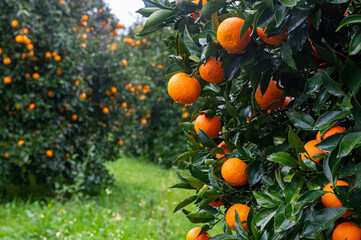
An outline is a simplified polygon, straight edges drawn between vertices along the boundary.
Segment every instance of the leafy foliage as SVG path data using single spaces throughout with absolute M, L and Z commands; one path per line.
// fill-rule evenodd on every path
M 137 11 L 148 19 L 139 35 L 144 35 L 166 26 L 172 27 L 175 33 L 164 40 L 170 51 L 173 62 L 167 69 L 167 77 L 181 71 L 197 77 L 199 68 L 211 55 L 222 60 L 226 82 L 219 84 L 213 84 L 200 80 L 202 87 L 200 106 L 195 111 L 190 122 L 181 124 L 188 142 L 192 150 L 181 155 L 178 159 L 189 159 L 190 174 L 179 173 L 179 183 L 172 187 L 196 190 L 196 194 L 179 203 L 176 210 L 181 209 L 191 222 L 205 223 L 203 230 L 211 228 L 221 221 L 225 234 L 217 235 L 212 239 L 330 239 L 335 224 L 344 221 L 341 217 L 347 209 L 353 212 L 348 221 L 361 222 L 361 208 L 356 202 L 361 198 L 360 177 L 360 112 L 360 62 L 358 33 L 360 5 L 358 1 L 299 1 L 295 0 L 261 1 L 248 0 L 244 1 L 208 1 L 204 6 L 187 1 L 170 2 L 146 0 L 144 8 Z M 252 39 L 244 54 L 228 54 L 220 45 L 217 38 L 217 29 L 220 23 L 230 17 L 238 17 L 245 20 L 241 30 L 241 37 L 249 26 L 252 30 Z M 248 185 L 244 187 L 233 187 L 223 180 L 221 173 L 223 161 L 215 156 L 223 151 L 216 146 L 223 140 L 231 150 L 225 157 L 238 157 L 248 164 Z M 223 209 L 209 206 L 210 201 L 222 199 L 225 209 L 236 203 L 246 204 L 253 208 L 253 213 L 248 216 L 247 223 L 250 232 L 246 233 L 236 226 L 237 237 L 231 237 L 231 232 L 225 221 Z M 265 92 L 270 80 L 275 80 L 285 96 L 291 97 L 291 101 L 288 105 L 273 111 L 260 108 L 254 96 L 258 86 Z M 223 124 L 222 133 L 217 139 L 206 138 L 201 130 L 194 138 L 193 120 L 201 113 L 220 116 Z M 315 146 L 326 152 L 314 158 L 307 154 L 303 162 L 299 153 L 305 153 L 304 143 L 316 138 L 318 131 L 323 134 L 334 125 L 341 125 L 347 132 L 338 133 L 324 139 Z M 343 203 L 344 208 L 325 208 L 321 201 L 324 186 L 330 182 L 334 185 L 339 178 L 349 182 L 349 187 L 335 188 L 336 197 Z M 287 32 L 287 40 L 275 45 L 269 45 L 259 39 L 256 32 L 258 28 L 266 29 L 269 38 Z M 193 201 L 198 207 L 197 212 L 190 212 L 184 208 Z M 201 8 L 199 18 L 190 15 Z M 321 158 L 321 163 L 314 162 L 315 158 Z

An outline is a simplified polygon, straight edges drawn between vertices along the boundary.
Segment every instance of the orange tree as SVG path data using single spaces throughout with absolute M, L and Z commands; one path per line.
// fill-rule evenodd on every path
M 91 194 L 96 193 L 104 186 L 113 181 L 102 163 L 108 160 L 113 160 L 119 157 L 120 149 L 126 154 L 131 153 L 141 154 L 153 159 L 160 159 L 175 149 L 170 143 L 167 148 L 163 143 L 180 136 L 175 132 L 163 137 L 160 131 L 164 128 L 175 129 L 177 122 L 169 119 L 181 116 L 181 110 L 168 110 L 172 102 L 169 98 L 164 97 L 166 90 L 158 86 L 161 79 L 164 49 L 160 41 L 160 35 L 136 39 L 129 44 L 129 40 L 138 30 L 136 26 L 131 27 L 128 32 L 115 18 L 102 0 L 82 1 L 65 1 L 61 0 L 33 1 L 14 0 L 0 2 L 1 11 L 0 68 L 1 75 L 0 94 L 0 184 L 0 194 L 9 196 L 30 194 L 58 194 L 79 193 Z M 134 84 L 134 92 L 128 89 L 129 84 Z M 165 114 L 168 119 L 158 120 Z M 136 136 L 135 140 L 130 137 Z
M 167 25 L 174 30 L 174 34 L 163 39 L 169 49 L 172 62 L 167 69 L 166 76 L 170 79 L 168 85 L 169 94 L 177 102 L 184 104 L 201 104 L 193 113 L 190 121 L 182 123 L 187 143 L 193 149 L 180 155 L 177 160 L 184 160 L 191 173 L 178 172 L 179 182 L 172 187 L 194 190 L 192 195 L 178 204 L 175 211 L 181 210 L 192 223 L 203 223 L 201 231 L 193 229 L 187 234 L 187 239 L 209 239 L 208 234 L 203 234 L 217 224 L 222 224 L 224 232 L 211 239 L 360 239 L 361 205 L 361 176 L 360 145 L 361 141 L 360 68 L 360 5 L 358 1 L 336 0 L 309 1 L 289 0 L 260 0 L 228 1 L 224 0 L 196 1 L 163 1 L 143 0 L 145 7 L 137 11 L 148 19 L 139 35 L 144 36 Z M 198 207 L 193 213 L 185 208 L 193 203 Z

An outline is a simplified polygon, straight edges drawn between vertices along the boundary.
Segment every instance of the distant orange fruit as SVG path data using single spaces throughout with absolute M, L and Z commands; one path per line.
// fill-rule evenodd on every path
M 205 114 L 202 114 L 197 117 L 194 124 L 195 131 L 198 133 L 201 128 L 209 137 L 213 139 L 218 137 L 219 133 L 220 132 L 222 128 L 222 124 L 220 119 L 217 116 L 209 117 Z
M 18 146 L 22 146 L 25 142 L 24 140 L 19 140 L 17 144 Z
M 117 88 L 116 87 L 112 87 L 111 90 L 112 93 L 116 93 L 117 92 Z
M 5 152 L 4 154 L 4 158 L 7 159 L 9 158 L 9 156 L 8 152 Z
M 86 99 L 86 93 L 82 93 L 78 96 L 82 99 Z
M 59 61 L 58 62 L 61 60 L 61 56 L 57 55 L 54 57 L 55 61 Z
M 36 80 L 37 78 L 38 80 L 40 76 L 39 73 L 33 73 L 32 78 Z
M 285 97 L 284 103 L 282 104 L 281 109 L 283 109 L 287 107 L 292 100 L 290 97 Z
M 82 39 L 87 39 L 87 34 L 83 33 L 85 34 L 82 34 L 82 37 L 81 35 Z
M 88 46 L 84 43 L 82 43 L 81 46 L 82 48 L 86 48 Z
M 171 98 L 175 101 L 184 104 L 192 104 L 196 101 L 197 101 L 200 95 L 201 91 L 201 87 L 198 81 L 198 80 L 193 77 L 189 77 L 186 73 L 182 72 L 178 73 L 177 73 L 170 78 L 167 88 L 168 88 L 168 92 Z
M 18 26 L 18 21 L 17 20 L 13 20 L 11 23 L 11 26 L 15 28 L 16 27 Z
M 27 44 L 26 48 L 30 51 L 34 49 L 34 46 L 31 44 Z
M 230 158 L 223 163 L 221 170 L 221 174 L 223 178 L 229 185 L 234 186 L 242 186 L 248 183 L 248 169 L 246 172 L 247 165 L 245 162 L 238 158 Z
M 73 115 L 71 117 L 73 121 L 75 121 L 79 118 L 78 117 L 76 114 L 71 114 Z
M 334 229 L 334 231 L 332 236 L 332 240 L 346 240 L 344 239 L 351 240 L 361 240 L 361 228 L 358 227 L 355 223 L 351 222 L 344 222 L 340 224 Z
M 267 28 L 264 29 L 260 28 L 258 30 L 257 28 L 257 33 L 261 40 L 266 43 L 270 45 L 277 45 L 281 44 L 283 40 L 287 40 L 288 35 L 287 37 L 286 30 L 285 32 L 281 34 L 276 36 L 268 37 L 268 33 L 267 35 L 265 32 Z
M 5 76 L 3 80 L 5 84 L 9 84 L 13 81 L 12 80 L 10 77 L 6 76 Z
M 123 25 L 121 23 L 117 23 L 117 28 L 123 28 Z
M 82 21 L 88 21 L 88 16 L 86 15 L 82 15 Z
M 119 145 L 117 146 L 122 146 L 123 144 L 123 140 L 118 140 L 117 144 Z
M 195 10 L 197 11 L 191 13 L 191 17 L 194 19 L 198 18 L 200 16 L 199 11 L 200 13 L 200 9 Z M 199 4 L 199 0 L 192 0 L 192 2 L 198 5 Z M 202 0 L 202 6 L 204 6 L 207 2 L 207 0 Z
M 51 56 L 52 56 L 50 52 L 46 52 L 45 54 L 45 58 L 51 58 Z
M 31 110 L 34 109 L 36 105 L 33 103 L 32 102 L 29 106 L 30 111 Z
M 59 67 L 57 70 L 57 75 L 60 76 L 62 75 L 62 71 Z
M 127 60 L 124 59 L 121 61 L 123 66 L 127 66 L 128 63 Z
M 226 144 L 225 141 L 223 141 L 217 146 L 221 148 L 222 148 L 225 153 L 231 153 L 231 151 Z M 228 159 L 225 158 L 225 154 L 216 154 L 216 157 L 219 159 L 221 159 L 225 161 Z
M 109 112 L 109 108 L 105 107 L 106 108 L 102 108 L 104 109 L 102 110 L 104 114 L 108 114 Z
M 146 125 L 147 124 L 147 120 L 145 119 L 141 119 L 141 122 L 139 122 L 143 125 Z
M 22 34 L 27 34 L 29 32 L 28 28 L 24 27 L 20 30 L 21 35 Z
M 317 142 L 320 142 L 328 137 L 329 137 L 337 133 L 341 133 L 347 131 L 344 128 L 337 125 L 335 125 L 330 128 L 321 136 L 321 132 L 319 130 L 316 137 Z
M 51 150 L 47 150 L 46 152 L 46 156 L 50 158 L 53 157 L 53 151 Z
M 209 205 L 213 207 L 219 207 L 223 205 L 223 203 L 222 199 L 220 200 L 211 202 Z
M 16 35 L 15 40 L 17 43 L 23 43 L 24 41 L 24 39 L 22 35 Z
M 244 25 L 244 20 L 240 18 L 236 17 L 230 17 L 232 18 L 228 18 L 222 22 L 219 26 L 217 30 L 217 38 L 220 44 L 229 54 L 233 54 L 244 53 L 247 46 L 251 40 L 251 30 L 249 27 L 246 31 L 242 37 L 240 39 L 240 33 L 243 23 Z
M 9 65 L 11 63 L 11 59 L 9 57 L 5 57 L 3 60 L 3 62 L 5 65 Z
M 225 217 L 227 225 L 233 230 L 235 230 L 236 219 L 235 216 L 235 212 L 237 212 L 239 219 L 242 224 L 242 226 L 247 233 L 249 231 L 247 225 L 247 223 L 242 223 L 242 222 L 247 220 L 250 209 L 251 208 L 246 205 L 242 204 L 233 204 L 227 211 Z
M 273 110 L 274 110 L 282 106 L 284 102 L 285 98 L 283 95 L 283 91 L 277 88 L 277 82 L 273 80 L 271 80 L 267 88 L 267 89 L 263 96 L 259 85 L 257 89 L 256 88 L 255 98 L 260 108 L 264 109 Z
M 199 73 L 203 80 L 213 83 L 220 83 L 224 81 L 224 71 L 222 67 L 222 63 L 218 58 L 218 60 L 214 57 L 209 57 L 206 62 L 206 63 L 201 65 L 199 68 Z
M 127 103 L 125 102 L 123 102 L 121 106 L 123 108 L 127 108 Z
M 183 111 L 182 116 L 183 119 L 188 118 L 189 115 L 188 112 L 184 112 Z
M 206 232 L 202 233 L 199 237 L 200 231 L 201 233 L 201 228 L 199 227 L 197 227 L 192 229 L 187 233 L 186 238 L 186 240 L 210 240 L 209 234 Z
M 321 198 L 323 204 L 326 208 L 333 207 L 344 207 L 340 200 L 337 197 L 334 193 L 334 190 L 332 189 L 333 185 L 332 183 L 328 183 L 323 189 L 323 191 L 325 191 L 329 193 L 325 193 Z M 348 186 L 350 185 L 346 182 L 341 180 L 337 180 L 336 185 L 337 186 Z M 353 214 L 351 213 L 348 209 L 345 214 L 341 217 L 345 218 Z
M 110 50 L 113 51 L 116 49 L 116 44 L 112 44 L 110 47 Z
M 314 161 L 317 163 L 319 163 L 321 159 L 322 158 L 313 158 L 313 156 L 320 153 L 327 154 L 327 153 L 323 151 L 316 147 L 314 146 L 319 143 L 316 141 L 318 140 L 312 140 L 308 142 L 304 145 L 305 150 L 307 151 L 308 155 L 305 154 L 307 153 L 300 153 L 301 158 L 303 161 L 308 158 L 308 156 Z

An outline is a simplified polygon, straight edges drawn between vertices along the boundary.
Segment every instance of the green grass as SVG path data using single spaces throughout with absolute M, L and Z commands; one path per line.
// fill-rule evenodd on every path
M 184 239 L 187 231 L 197 225 L 190 223 L 181 212 L 173 214 L 172 212 L 177 203 L 190 195 L 189 190 L 168 189 L 171 185 L 177 182 L 174 171 L 159 168 L 153 164 L 135 159 L 123 158 L 115 162 L 106 165 L 114 176 L 115 184 L 99 196 L 88 200 L 72 200 L 62 203 L 51 198 L 47 204 L 37 202 L 25 203 L 21 201 L 14 201 L 0 206 L 0 239 L 119 239 L 142 240 L 159 239 L 163 240 Z

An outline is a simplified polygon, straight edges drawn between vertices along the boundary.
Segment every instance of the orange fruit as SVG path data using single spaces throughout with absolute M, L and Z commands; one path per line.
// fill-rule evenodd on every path
M 4 156 L 5 159 L 9 158 L 9 155 L 7 151 L 6 153 L 5 151 Z
M 121 23 L 117 23 L 117 28 L 123 28 L 123 25 Z
M 325 193 L 321 198 L 323 204 L 325 208 L 334 207 L 343 207 L 342 203 L 341 202 L 334 193 L 334 190 L 330 187 L 334 187 L 332 183 L 328 183 L 323 189 L 323 191 L 327 191 L 329 193 Z M 336 182 L 336 186 L 348 186 L 350 185 L 346 182 L 341 180 L 339 180 Z M 351 212 L 347 210 L 345 214 L 341 217 L 345 218 L 348 216 L 352 215 L 352 212 Z
M 86 93 L 82 93 L 78 96 L 82 99 L 86 99 Z
M 231 153 L 231 151 L 226 144 L 225 141 L 223 141 L 217 146 L 221 148 L 222 148 L 225 153 Z M 221 159 L 225 161 L 228 159 L 225 158 L 225 154 L 216 154 L 216 157 L 219 159 Z
M 308 158 L 308 156 L 314 161 L 317 163 L 319 163 L 321 159 L 321 158 L 314 159 L 313 156 L 320 153 L 327 154 L 327 153 L 323 151 L 316 147 L 314 146 L 319 143 L 318 142 L 317 140 L 312 140 L 308 142 L 304 145 L 305 150 L 307 151 L 308 155 L 305 154 L 307 153 L 300 153 L 301 158 L 303 161 Z
M 16 27 L 18 26 L 18 21 L 17 20 L 13 20 L 11 23 L 11 26 L 15 28 Z
M 333 126 L 326 131 L 321 137 L 321 135 L 320 130 L 317 134 L 316 138 L 317 142 L 321 142 L 323 139 L 327 139 L 326 138 L 331 136 L 337 133 L 341 133 L 347 131 L 344 128 L 337 125 L 335 125 Z
M 71 117 L 73 121 L 76 121 L 78 118 L 79 117 L 75 114 L 74 113 Z
M 221 169 L 221 174 L 223 178 L 229 185 L 234 186 L 242 186 L 248 183 L 248 169 L 246 172 L 247 164 L 240 159 L 238 158 L 231 158 L 224 162 Z
M 235 215 L 235 211 L 238 213 L 239 219 L 242 224 L 242 225 L 246 232 L 248 232 L 249 231 L 247 225 L 247 223 L 242 223 L 242 222 L 247 220 L 248 214 L 250 209 L 251 208 L 246 205 L 242 204 L 233 204 L 227 211 L 225 217 L 227 225 L 233 230 L 235 230 L 235 221 L 236 223 Z
M 9 65 L 11 63 L 11 59 L 9 57 L 5 57 L 3 60 L 3 62 L 5 65 Z
M 122 146 L 123 144 L 123 140 L 118 140 L 118 144 L 117 142 L 118 146 Z
M 316 47 L 312 44 L 312 41 L 309 37 L 308 39 L 311 45 L 312 51 L 312 55 L 314 55 L 314 56 L 317 61 L 321 61 L 322 60 L 317 51 Z
M 209 204 L 210 206 L 215 207 L 219 207 L 223 205 L 223 201 L 221 200 L 217 200 L 219 201 L 214 201 Z
M 102 110 L 104 114 L 108 114 L 109 112 L 109 108 L 105 107 L 106 108 L 102 108 L 104 109 Z
M 281 44 L 283 40 L 287 40 L 287 35 L 285 30 L 285 32 L 281 34 L 276 36 L 268 37 L 268 33 L 267 35 L 265 32 L 267 28 L 264 29 L 260 28 L 258 30 L 257 28 L 257 33 L 261 40 L 266 43 L 270 45 L 277 45 Z
M 123 66 L 127 66 L 128 62 L 127 64 L 127 60 L 124 59 L 121 61 Z
M 30 51 L 34 49 L 34 46 L 31 44 L 27 44 L 26 48 Z
M 202 114 L 197 117 L 194 124 L 195 131 L 198 133 L 201 128 L 209 137 L 213 139 L 218 137 L 219 133 L 220 132 L 222 128 L 222 124 L 220 120 L 217 116 L 209 117 L 205 114 Z
M 82 15 L 82 21 L 88 21 L 88 16 L 86 15 Z
M 143 125 L 146 125 L 147 124 L 147 120 L 145 119 L 141 119 L 141 122 L 139 122 Z
M 200 13 L 200 9 L 195 10 L 197 11 L 191 13 L 191 17 L 194 19 L 198 18 L 200 16 L 199 11 Z M 193 0 L 191 1 L 197 5 L 199 4 L 199 0 Z M 202 0 L 202 6 L 204 6 L 207 2 L 207 0 Z
M 121 106 L 123 108 L 127 108 L 127 103 L 125 102 L 123 102 Z
M 206 232 L 202 233 L 199 237 L 199 233 L 201 232 L 201 228 L 199 227 L 197 227 L 192 229 L 187 233 L 186 238 L 186 240 L 210 240 L 209 234 Z
M 50 52 L 46 52 L 45 54 L 45 58 L 51 58 L 51 53 Z
M 206 62 L 206 63 L 201 65 L 199 68 L 199 73 L 203 80 L 213 83 L 220 83 L 224 81 L 224 71 L 222 67 L 222 63 L 218 58 L 218 60 L 214 57 L 209 57 Z
M 24 39 L 22 35 L 16 35 L 15 40 L 17 43 L 23 43 L 24 41 Z
M 188 112 L 183 112 L 182 114 L 182 118 L 185 118 L 183 119 L 188 118 L 189 115 Z
M 117 88 L 116 87 L 112 87 L 111 90 L 112 93 L 116 93 L 117 92 Z
M 36 105 L 33 103 L 32 102 L 29 106 L 30 111 L 31 110 L 34 109 Z
M 46 156 L 50 158 L 53 157 L 53 151 L 51 150 L 47 150 L 46 152 Z
M 10 77 L 6 76 L 5 76 L 3 80 L 5 84 L 9 84 L 13 81 L 12 80 Z
M 142 39 L 143 44 L 144 43 L 147 43 L 147 39 Z
M 22 146 L 25 142 L 24 140 L 19 140 L 17 144 L 18 146 Z
M 36 80 L 37 79 L 40 77 L 39 73 L 33 73 L 32 78 Z
M 164 67 L 164 66 L 160 64 L 161 65 L 156 66 L 159 68 L 157 69 L 163 69 Z
M 110 50 L 113 51 L 116 49 L 116 45 L 114 44 L 113 43 L 110 47 Z
M 292 100 L 290 97 L 285 97 L 284 103 L 282 104 L 281 109 L 283 109 L 287 107 Z
M 184 104 L 192 104 L 196 101 L 197 101 L 200 95 L 201 91 L 201 87 L 198 81 L 198 80 L 193 77 L 189 77 L 186 73 L 182 72 L 178 73 L 177 73 L 171 77 L 168 83 L 168 92 L 171 98 L 175 101 Z
M 59 67 L 57 70 L 57 75 L 60 76 L 62 75 L 62 71 Z
M 355 223 L 351 222 L 344 222 L 340 224 L 334 229 L 334 231 L 332 235 L 332 240 L 346 240 L 344 239 L 351 240 L 361 240 L 361 228 L 358 227 Z
M 230 17 L 232 18 L 228 18 L 221 23 L 218 28 L 217 33 L 217 38 L 220 44 L 229 54 L 233 54 L 244 53 L 247 46 L 251 40 L 251 30 L 249 27 L 246 31 L 242 37 L 243 38 L 240 38 L 240 34 L 241 28 L 244 23 L 244 20 L 240 18 L 236 17 Z
M 82 43 L 81 46 L 82 48 L 86 48 L 88 46 L 84 43 Z
M 261 109 L 275 110 L 283 105 L 285 98 L 283 95 L 283 91 L 277 88 L 277 82 L 273 80 L 271 80 L 264 95 L 263 96 L 259 85 L 257 89 L 256 88 L 255 98 L 257 102 Z

